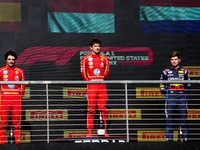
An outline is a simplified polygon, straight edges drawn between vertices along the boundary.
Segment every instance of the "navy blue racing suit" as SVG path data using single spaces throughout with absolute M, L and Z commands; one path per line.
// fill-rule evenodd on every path
M 168 142 L 174 141 L 173 140 L 173 132 L 175 120 L 177 119 L 178 124 L 181 128 L 183 136 L 184 136 L 184 140 L 187 141 L 187 130 L 186 126 L 187 110 L 187 105 L 186 94 L 188 93 L 188 89 L 189 89 L 191 85 L 189 84 L 185 84 L 179 83 L 181 84 L 160 84 L 160 88 L 162 93 L 166 96 L 165 108 L 166 118 L 167 116 L 166 134 L 166 138 Z M 175 81 L 180 80 L 180 81 L 185 80 L 190 80 L 190 78 L 187 70 L 181 67 L 178 67 L 177 69 L 170 67 L 169 67 L 162 72 L 160 79 L 161 80 Z M 178 131 L 180 130 L 178 129 L 177 129 Z

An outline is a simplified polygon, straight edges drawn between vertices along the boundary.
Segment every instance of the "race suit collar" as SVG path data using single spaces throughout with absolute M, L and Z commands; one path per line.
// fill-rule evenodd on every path
M 180 70 L 182 67 L 179 66 L 178 68 L 170 67 L 170 69 L 175 70 Z
M 6 65 L 6 69 L 10 70 L 15 69 L 15 65 L 14 67 L 10 67 Z
M 99 54 L 101 53 L 97 54 L 92 53 L 92 56 L 95 57 L 99 57 L 101 55 Z

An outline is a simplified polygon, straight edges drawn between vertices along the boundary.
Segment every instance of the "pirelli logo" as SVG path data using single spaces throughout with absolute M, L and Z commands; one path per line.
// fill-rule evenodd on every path
M 142 131 L 138 130 L 137 132 L 138 142 L 165 142 L 166 140 L 166 132 L 164 131 Z M 173 141 L 176 142 L 177 142 L 178 135 L 178 131 L 174 131 L 173 134 Z
M 87 93 L 87 88 L 81 87 L 63 87 L 63 98 L 84 98 Z
M 125 120 L 126 118 L 126 110 L 124 109 L 110 109 L 106 111 L 106 119 L 113 120 Z M 141 109 L 129 109 L 128 112 L 128 119 L 141 119 Z
M 64 138 L 80 138 L 88 136 L 87 135 L 87 131 L 64 131 Z M 97 137 L 97 131 L 92 131 L 92 135 L 93 137 Z
M 160 92 L 160 88 L 156 87 L 136 87 L 136 98 L 165 98 L 165 96 Z
M 33 121 L 40 120 L 46 120 L 47 118 L 47 111 L 45 110 L 26 110 L 26 120 L 35 120 Z M 49 119 L 52 120 L 68 120 L 68 110 L 64 109 L 56 109 L 54 110 L 52 109 L 48 111 L 49 113 Z
M 200 120 L 200 109 L 188 109 L 187 121 L 188 120 Z
M 189 73 L 189 76 L 192 77 L 200 77 L 200 66 L 183 66 L 183 68 L 187 69 Z

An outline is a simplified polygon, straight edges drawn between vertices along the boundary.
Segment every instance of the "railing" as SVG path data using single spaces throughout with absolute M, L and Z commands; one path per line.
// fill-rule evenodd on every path
M 131 141 L 129 140 L 135 139 L 135 141 L 166 141 L 165 134 L 165 127 L 166 123 L 165 114 L 165 97 L 160 93 L 159 86 L 160 83 L 180 83 L 180 81 L 142 80 L 132 80 L 116 81 L 111 81 L 5 81 L 7 82 L 1 81 L 0 84 L 25 84 L 27 88 L 26 89 L 25 96 L 22 100 L 22 122 L 21 126 L 23 135 L 21 135 L 21 142 L 27 143 L 32 142 L 55 142 L 57 138 L 81 137 L 85 137 L 87 133 L 86 124 L 87 107 L 86 92 L 86 84 L 106 84 L 108 93 L 107 114 L 108 134 L 113 137 L 121 136 L 125 138 L 127 143 Z M 188 107 L 189 111 L 187 124 L 188 128 L 188 140 L 192 141 L 196 141 L 200 140 L 200 134 L 199 130 L 200 120 L 200 101 L 199 86 L 200 80 L 192 80 L 190 81 L 181 81 L 184 84 L 188 83 L 192 84 L 191 92 L 188 95 Z M 95 127 L 99 123 L 95 122 L 93 135 L 96 136 Z M 177 127 L 174 134 L 177 135 L 179 128 Z M 173 140 L 176 141 L 176 135 Z M 99 120 L 95 117 L 95 121 Z M 155 132 L 157 134 L 150 134 Z

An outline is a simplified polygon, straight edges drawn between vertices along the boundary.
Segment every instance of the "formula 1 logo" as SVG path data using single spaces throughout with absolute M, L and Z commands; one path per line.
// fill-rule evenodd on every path
M 32 47 L 23 51 L 19 56 L 16 62 L 16 65 L 31 65 L 35 63 L 35 62 L 42 61 L 53 61 L 56 63 L 53 65 L 63 65 L 67 64 L 70 60 L 77 52 L 81 50 L 81 47 Z
M 153 61 L 153 53 L 151 49 L 147 47 L 101 47 L 101 54 L 107 57 L 108 57 L 110 66 L 117 65 L 121 66 L 128 65 L 150 65 Z M 89 48 L 82 48 L 80 52 L 80 60 L 85 56 L 91 53 L 92 52 L 87 49 Z
M 80 59 L 88 54 L 92 53 L 91 52 L 89 48 L 90 47 L 31 47 L 29 48 L 24 50 L 19 56 L 16 62 L 16 65 L 32 65 L 36 62 L 43 61 L 51 61 L 55 62 L 54 65 L 66 65 L 77 52 L 80 52 Z M 101 47 L 101 51 L 104 55 L 108 57 L 110 62 L 110 65 L 148 65 L 152 63 L 153 61 L 153 53 L 151 49 L 147 47 Z M 139 55 L 133 55 L 133 53 L 138 53 L 138 52 L 143 54 Z

